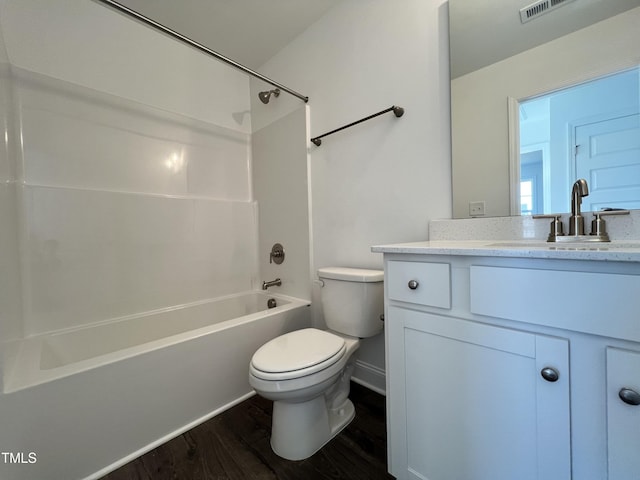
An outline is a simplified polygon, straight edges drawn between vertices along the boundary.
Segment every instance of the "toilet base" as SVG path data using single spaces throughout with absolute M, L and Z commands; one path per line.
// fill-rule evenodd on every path
M 274 401 L 272 424 L 271 446 L 274 452 L 281 457 L 290 460 L 300 460 L 310 457 L 347 426 L 355 416 L 355 409 L 352 402 L 347 398 L 339 407 L 327 409 L 326 398 L 322 395 L 308 401 L 299 403 L 287 403 L 279 401 Z

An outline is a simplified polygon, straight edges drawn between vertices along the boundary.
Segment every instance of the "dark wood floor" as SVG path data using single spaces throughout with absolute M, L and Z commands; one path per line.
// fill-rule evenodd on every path
M 273 453 L 269 443 L 271 421 L 272 403 L 256 395 L 249 399 L 135 460 L 106 476 L 102 480 L 214 480 L 271 479 L 290 480 L 359 479 L 366 480 L 395 478 L 387 473 L 386 454 L 385 397 L 356 384 L 352 383 L 350 397 L 356 408 L 356 417 L 348 427 L 312 457 L 301 461 L 284 460 Z

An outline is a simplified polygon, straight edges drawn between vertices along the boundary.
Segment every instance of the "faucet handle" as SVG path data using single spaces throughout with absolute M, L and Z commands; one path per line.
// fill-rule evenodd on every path
M 605 209 L 601 211 L 592 212 L 594 217 L 592 221 L 591 227 L 591 231 L 590 235 L 600 237 L 604 241 L 610 241 L 608 233 L 606 230 L 606 223 L 602 216 L 613 215 L 625 215 L 630 213 L 630 210 L 618 209 Z
M 278 265 L 282 264 L 285 258 L 285 254 L 283 246 L 279 243 L 275 243 L 272 247 L 270 254 L 270 258 L 269 263 L 275 263 Z
M 531 217 L 535 219 L 548 218 L 552 219 L 550 226 L 550 232 L 547 241 L 550 242 L 555 242 L 557 236 L 564 236 L 563 224 L 561 220 L 561 214 L 536 214 Z
M 630 210 L 625 209 L 605 208 L 603 210 L 599 211 L 592 212 L 594 216 L 615 215 L 623 215 L 630 214 Z

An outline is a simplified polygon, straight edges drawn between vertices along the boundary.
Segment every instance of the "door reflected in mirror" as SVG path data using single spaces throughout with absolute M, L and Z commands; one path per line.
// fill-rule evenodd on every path
M 548 214 L 568 211 L 570 207 L 570 188 L 577 178 L 585 178 L 589 185 L 589 196 L 583 199 L 583 211 L 593 211 L 609 208 L 639 209 L 640 202 L 640 68 L 635 68 L 544 95 L 519 102 L 519 134 L 520 156 L 511 167 L 519 170 L 519 197 L 521 214 Z

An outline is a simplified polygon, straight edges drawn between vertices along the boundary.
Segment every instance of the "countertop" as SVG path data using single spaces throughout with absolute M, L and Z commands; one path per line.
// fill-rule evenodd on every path
M 447 240 L 430 241 L 372 246 L 371 251 L 375 253 L 384 253 L 445 255 L 534 258 L 549 259 L 606 261 L 627 262 L 640 262 L 640 241 L 631 241 L 603 243 L 550 243 L 538 240 L 465 240 L 461 241 Z

